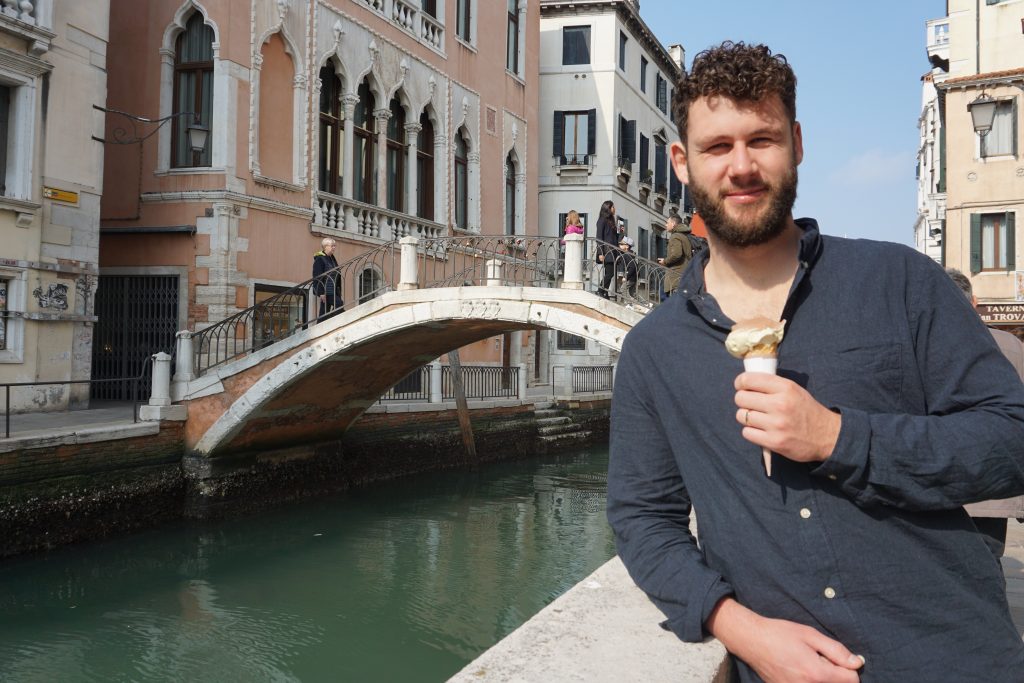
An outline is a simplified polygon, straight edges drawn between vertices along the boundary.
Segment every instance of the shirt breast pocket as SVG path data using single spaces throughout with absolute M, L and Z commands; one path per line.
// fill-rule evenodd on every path
M 808 365 L 809 373 L 807 388 L 818 401 L 827 407 L 847 407 L 872 412 L 898 412 L 902 404 L 902 357 L 900 344 L 880 344 L 837 350 L 812 356 Z

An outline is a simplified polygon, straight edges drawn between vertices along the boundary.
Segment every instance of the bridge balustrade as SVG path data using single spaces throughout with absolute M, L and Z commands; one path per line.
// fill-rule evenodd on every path
M 554 237 L 520 236 L 466 236 L 423 239 L 407 234 L 401 239 L 373 248 L 318 277 L 310 279 L 194 333 L 179 332 L 177 379 L 187 380 L 238 357 L 270 345 L 355 305 L 362 304 L 389 291 L 420 288 L 476 286 L 556 287 L 596 292 L 602 282 L 605 266 L 595 258 L 599 252 L 612 259 L 615 276 L 608 297 L 630 307 L 648 311 L 660 302 L 666 268 L 655 263 L 594 239 L 571 234 L 564 241 Z M 317 298 L 333 281 L 344 305 L 321 313 Z

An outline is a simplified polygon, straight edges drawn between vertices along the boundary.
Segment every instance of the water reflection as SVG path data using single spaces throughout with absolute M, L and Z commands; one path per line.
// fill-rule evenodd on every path
M 480 472 L 445 472 L 389 483 L 334 499 L 318 501 L 215 525 L 171 527 L 107 543 L 76 547 L 0 565 L 0 676 L 5 681 L 68 680 L 443 680 L 609 558 L 615 552 L 604 518 L 606 449 L 555 458 L 491 466 Z

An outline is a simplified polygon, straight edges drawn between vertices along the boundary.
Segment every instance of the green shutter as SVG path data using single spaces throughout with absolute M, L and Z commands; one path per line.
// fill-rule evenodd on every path
M 1006 241 L 1007 245 L 1007 271 L 1015 271 L 1015 214 L 1012 212 L 1006 212 L 1004 215 L 1004 223 L 1007 237 Z
M 981 218 L 980 214 L 970 214 L 970 270 L 972 274 L 980 272 L 982 268 L 981 251 Z
M 939 132 L 939 175 L 937 192 L 946 193 L 946 133 L 944 125 Z
M 564 112 L 555 110 L 553 120 L 553 156 L 559 157 L 563 154 L 564 148 Z
M 587 155 L 596 155 L 596 109 L 590 109 L 587 113 L 588 117 L 587 146 Z

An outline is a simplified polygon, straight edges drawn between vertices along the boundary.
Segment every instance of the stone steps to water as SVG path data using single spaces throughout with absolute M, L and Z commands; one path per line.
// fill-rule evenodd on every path
M 534 412 L 537 425 L 539 440 L 549 444 L 557 444 L 581 441 L 587 439 L 592 433 L 573 422 L 571 416 L 567 415 L 552 402 L 536 402 L 534 406 Z

